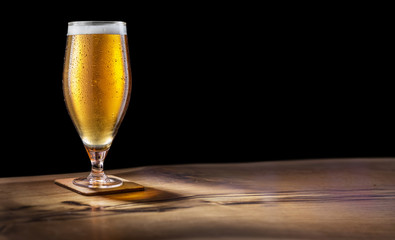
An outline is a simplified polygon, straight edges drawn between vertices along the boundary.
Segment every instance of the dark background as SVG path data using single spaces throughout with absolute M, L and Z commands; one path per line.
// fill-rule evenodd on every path
M 393 74 L 389 74 L 391 66 L 386 23 L 390 20 L 381 7 L 354 5 L 299 5 L 197 4 L 134 4 L 123 5 L 114 2 L 99 9 L 80 6 L 42 5 L 24 6 L 25 10 L 15 19 L 2 19 L 2 104 L 3 138 L 0 177 L 90 171 L 90 162 L 65 107 L 62 90 L 62 76 L 67 27 L 67 22 L 81 20 L 118 20 L 127 22 L 133 81 L 133 89 L 129 108 L 105 162 L 105 169 L 110 169 L 165 164 L 265 161 L 276 160 L 358 157 L 395 157 L 395 131 Z M 10 14 L 19 10 L 11 7 Z

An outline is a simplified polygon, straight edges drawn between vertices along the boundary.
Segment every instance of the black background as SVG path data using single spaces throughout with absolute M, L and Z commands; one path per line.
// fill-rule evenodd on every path
M 87 4 L 85 9 L 70 2 L 69 6 L 27 5 L 16 19 L 2 19 L 2 97 L 2 151 L 0 177 L 89 171 L 90 162 L 65 107 L 62 90 L 62 76 L 67 27 L 67 22 L 83 20 L 118 20 L 127 22 L 133 81 L 133 89 L 129 108 L 105 162 L 105 169 L 110 169 L 165 164 L 236 162 L 343 157 L 395 157 L 394 99 L 393 74 L 388 74 L 393 67 L 389 59 L 392 55 L 388 52 L 387 15 L 380 8 L 356 5 L 300 5 L 196 4 L 130 4 L 110 3 L 94 9 Z M 11 7 L 10 14 L 18 12 L 18 8 Z

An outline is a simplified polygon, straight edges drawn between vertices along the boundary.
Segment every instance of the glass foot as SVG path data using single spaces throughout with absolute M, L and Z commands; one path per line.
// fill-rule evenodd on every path
M 84 187 L 91 188 L 98 188 L 96 189 L 105 188 L 112 188 L 121 186 L 123 183 L 121 180 L 114 178 L 107 177 L 107 176 L 103 178 L 97 178 L 89 176 L 86 178 L 78 178 L 73 180 L 73 184 Z

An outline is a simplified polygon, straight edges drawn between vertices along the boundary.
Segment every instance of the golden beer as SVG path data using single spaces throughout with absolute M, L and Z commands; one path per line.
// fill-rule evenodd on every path
M 85 146 L 90 149 L 105 150 L 109 148 L 121 122 L 128 106 L 131 87 L 131 76 L 129 64 L 127 35 L 115 34 L 76 34 L 67 36 L 67 42 L 64 67 L 63 80 L 63 88 L 65 100 L 71 118 Z
M 103 164 L 108 151 L 126 112 L 131 92 L 131 80 L 126 29 L 126 23 L 118 21 L 80 21 L 68 23 L 67 42 L 64 62 L 63 87 L 64 99 L 70 116 L 81 138 L 89 156 L 92 167 L 91 172 L 87 177 L 77 178 L 72 181 L 76 185 L 91 188 L 112 188 L 121 186 L 123 183 L 121 179 L 114 177 L 108 177 L 103 170 Z

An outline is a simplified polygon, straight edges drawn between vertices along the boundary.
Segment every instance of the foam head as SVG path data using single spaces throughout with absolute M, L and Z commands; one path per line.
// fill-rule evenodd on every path
M 68 25 L 68 30 L 67 35 L 92 34 L 113 34 L 126 35 L 126 24 L 125 22 L 115 21 L 79 21 L 77 22 L 69 22 Z

